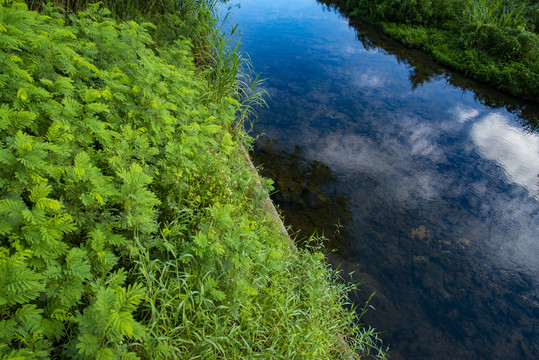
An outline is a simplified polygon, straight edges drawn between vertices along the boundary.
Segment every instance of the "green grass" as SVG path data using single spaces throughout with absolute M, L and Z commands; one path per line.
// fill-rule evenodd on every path
M 502 0 L 493 1 L 485 0 L 476 0 L 470 2 L 470 5 L 466 7 L 464 14 L 466 21 L 471 24 L 475 24 L 479 25 L 488 24 L 503 28 L 507 27 L 515 29 L 525 29 L 530 21 L 525 15 L 525 4 L 516 4 L 512 6 L 506 6 Z

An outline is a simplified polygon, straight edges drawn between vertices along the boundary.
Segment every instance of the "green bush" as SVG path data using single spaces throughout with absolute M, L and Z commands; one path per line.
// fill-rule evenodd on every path
M 159 47 L 149 33 L 152 23 L 116 22 L 104 8 L 92 4 L 75 16 L 45 5 L 40 14 L 29 10 L 20 0 L 0 2 L 0 200 L 0 358 L 150 359 L 161 358 L 343 358 L 377 352 L 374 331 L 356 325 L 354 312 L 343 307 L 349 287 L 335 282 L 336 275 L 323 264 L 321 254 L 294 253 L 258 204 L 264 195 L 246 164 L 241 145 L 246 135 L 233 127 L 236 113 L 243 111 L 235 95 L 242 93 L 231 85 L 219 96 L 207 95 L 215 90 L 195 67 L 189 41 L 179 40 Z
M 0 7 L 0 80 L 3 90 L 0 96 L 0 163 L 0 179 L 1 291 L 0 304 L 2 356 L 28 356 L 44 358 L 62 352 L 67 355 L 116 357 L 127 353 L 127 343 L 143 338 L 145 327 L 134 319 L 134 312 L 145 296 L 145 289 L 136 281 L 126 282 L 126 262 L 134 248 L 133 239 L 150 242 L 158 228 L 160 199 L 151 191 L 151 186 L 166 186 L 168 168 L 158 162 L 165 152 L 165 145 L 182 130 L 177 123 L 180 118 L 185 125 L 191 121 L 204 123 L 211 115 L 208 110 L 178 106 L 178 98 L 192 104 L 199 84 L 188 74 L 194 70 L 188 57 L 188 43 L 178 43 L 168 51 L 182 55 L 179 69 L 159 59 L 149 47 L 151 39 L 144 29 L 148 24 L 127 23 L 117 24 L 94 5 L 85 13 L 70 17 L 71 26 L 64 26 L 64 16 L 48 7 L 43 15 L 28 11 L 22 2 Z
M 466 4 L 466 0 L 377 0 L 373 1 L 363 0 L 346 0 L 341 4 L 347 12 L 354 12 L 354 16 L 366 16 L 376 21 L 389 22 L 397 22 L 407 24 L 419 24 L 424 25 L 443 24 L 450 20 L 455 20 L 459 19 Z
M 521 43 L 516 36 L 518 32 L 488 24 L 483 24 L 469 32 L 469 37 L 471 40 L 467 45 L 473 48 L 483 51 L 493 57 L 505 60 L 521 60 L 522 56 L 522 50 Z
M 531 28 L 530 31 L 534 31 L 536 32 L 536 34 L 539 29 L 539 3 L 535 0 L 524 0 L 525 2 L 525 14 L 526 18 L 530 19 L 530 20 L 529 24 Z

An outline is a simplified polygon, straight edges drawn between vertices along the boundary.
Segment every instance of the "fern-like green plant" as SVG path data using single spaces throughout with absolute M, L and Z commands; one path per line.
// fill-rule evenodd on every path
M 248 85 L 237 87 L 241 57 L 230 53 L 227 40 L 194 55 L 189 39 L 175 37 L 165 46 L 154 25 L 136 20 L 118 21 L 119 9 L 112 13 L 100 4 L 90 3 L 75 9 L 76 2 L 60 2 L 68 7 L 39 6 L 40 12 L 30 11 L 24 1 L 0 1 L 0 185 L 0 358 L 148 359 L 161 358 L 344 358 L 357 349 L 366 354 L 376 348 L 374 342 L 352 342 L 348 351 L 342 350 L 340 332 L 375 340 L 374 335 L 354 325 L 353 312 L 342 308 L 347 287 L 332 282 L 332 273 L 321 263 L 322 256 L 303 253 L 298 258 L 255 200 L 266 196 L 257 186 L 256 176 L 247 168 L 241 143 L 248 139 L 239 127 L 234 125 L 238 112 L 245 121 L 249 112 Z M 206 22 L 198 27 L 219 35 L 211 10 L 201 4 L 190 11 Z

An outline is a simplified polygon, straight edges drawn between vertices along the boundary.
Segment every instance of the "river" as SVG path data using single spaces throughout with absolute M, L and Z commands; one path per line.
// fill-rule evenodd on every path
M 539 135 L 531 130 L 539 117 L 538 105 L 523 103 L 433 63 L 423 52 L 405 49 L 366 24 L 352 23 L 328 7 L 313 0 L 244 0 L 228 2 L 233 20 L 240 26 L 242 49 L 250 55 L 254 70 L 266 79 L 269 108 L 259 109 L 252 134 L 259 134 L 253 156 L 263 175 L 274 179 L 277 191 L 273 196 L 298 239 L 309 237 L 314 230 L 330 239 L 328 259 L 349 281 L 365 281 L 353 299 L 360 307 L 373 291 L 372 309 L 360 320 L 378 330 L 393 359 L 539 359 Z

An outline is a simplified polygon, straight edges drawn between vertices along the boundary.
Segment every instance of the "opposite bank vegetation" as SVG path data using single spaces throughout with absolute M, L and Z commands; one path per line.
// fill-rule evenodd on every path
M 350 17 L 360 18 L 379 25 L 385 33 L 409 46 L 424 49 L 440 62 L 458 70 L 463 71 L 466 75 L 522 98 L 539 102 L 539 14 L 539 2 L 533 0 L 318 0 L 328 5 L 335 5 Z
M 259 97 L 246 86 L 241 55 L 228 46 L 210 0 L 172 1 L 109 1 L 110 8 L 81 1 L 57 1 L 57 8 L 38 1 L 25 2 L 0 0 L 0 260 L 0 359 L 297 359 L 384 358 L 373 330 L 360 325 L 355 311 L 347 305 L 347 292 L 353 289 L 327 267 L 320 252 L 290 249 L 286 239 L 261 206 L 267 195 L 246 164 L 243 148 L 250 140 L 242 127 Z

